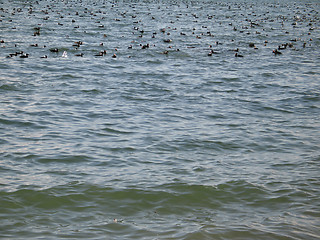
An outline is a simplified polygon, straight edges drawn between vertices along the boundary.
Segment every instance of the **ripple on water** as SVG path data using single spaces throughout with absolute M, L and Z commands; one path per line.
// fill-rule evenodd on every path
M 56 156 L 51 158 L 47 158 L 39 157 L 37 158 L 37 162 L 44 164 L 57 163 L 74 164 L 81 162 L 86 162 L 90 161 L 91 158 L 87 156 L 83 155 L 63 155 L 59 156 Z
M 4 92 L 5 93 L 8 91 L 18 91 L 20 90 L 16 85 L 12 84 L 3 84 L 0 86 L 0 90 Z
M 31 128 L 37 129 L 44 128 L 44 126 L 42 126 L 30 121 L 17 120 L 5 118 L 0 118 L 0 123 L 4 125 L 17 127 L 24 128 L 26 127 Z
M 115 189 L 111 187 L 104 187 L 74 182 L 67 185 L 54 187 L 42 190 L 21 189 L 10 193 L 1 193 L 1 205 L 5 207 L 6 214 L 13 212 L 17 213 L 23 212 L 26 207 L 35 210 L 27 216 L 31 217 L 35 214 L 44 219 L 49 215 L 54 224 L 49 228 L 56 229 L 52 233 L 56 234 L 63 224 L 66 233 L 72 232 L 72 228 L 77 229 L 90 223 L 99 229 L 103 224 L 105 232 L 109 232 L 112 236 L 129 227 L 131 236 L 138 235 L 148 219 L 151 220 L 150 225 L 154 226 L 153 230 L 155 234 L 162 232 L 161 222 L 166 222 L 169 226 L 179 224 L 181 230 L 188 226 L 194 230 L 184 233 L 191 236 L 191 232 L 199 231 L 197 235 L 212 235 L 221 230 L 220 234 L 236 234 L 240 222 L 221 215 L 226 211 L 234 217 L 242 215 L 243 219 L 250 227 L 244 228 L 245 236 L 259 235 L 272 230 L 264 227 L 265 231 L 255 229 L 256 221 L 260 218 L 260 211 L 265 211 L 265 209 L 283 211 L 285 206 L 289 204 L 295 196 L 289 193 L 293 190 L 271 192 L 267 189 L 261 186 L 251 184 L 245 181 L 234 181 L 212 186 L 191 185 L 182 183 L 165 184 L 152 189 Z M 250 220 L 246 218 L 247 213 L 249 207 L 253 207 L 255 213 Z M 85 227 L 81 232 L 88 233 L 97 231 L 94 229 Z M 229 230 L 223 228 L 222 223 L 229 220 Z M 32 221 L 31 225 L 40 227 L 43 223 Z M 4 221 L 8 228 L 5 233 L 10 233 L 11 225 Z M 208 231 L 201 231 L 199 227 L 204 224 Z M 73 219 L 66 218 L 64 214 L 73 214 Z M 17 224 L 25 218 L 20 217 L 15 220 Z M 201 212 L 206 215 L 192 216 Z M 243 211 L 238 208 L 239 204 L 243 206 Z M 280 235 L 276 230 L 274 236 Z M 280 230 L 285 225 L 279 225 Z M 178 230 L 175 234 L 182 234 Z M 269 220 L 273 219 L 271 213 Z M 145 230 L 150 234 L 150 230 Z M 21 224 L 17 230 L 19 231 Z
M 257 1 L 198 1 L 192 2 L 142 1 L 44 1 L 26 2 L 6 0 L 0 2 L 0 91 L 1 95 L 0 114 L 0 190 L 1 237 L 16 239 L 56 238 L 120 239 L 319 239 L 319 142 L 319 24 L 319 3 L 315 0 L 294 2 L 283 0 L 278 3 L 271 0 Z M 279 47 L 285 47 L 278 56 L 272 52 Z M 30 54 L 21 58 L 21 51 Z M 236 51 L 244 57 L 234 57 Z M 61 57 L 65 50 L 68 57 Z

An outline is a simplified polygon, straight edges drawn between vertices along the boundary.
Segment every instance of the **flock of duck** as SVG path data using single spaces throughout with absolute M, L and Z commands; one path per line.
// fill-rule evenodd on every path
M 144 3 L 143 8 L 137 3 L 121 4 L 127 6 L 123 10 L 120 3 L 103 1 L 97 2 L 90 5 L 84 1 L 65 1 L 51 0 L 44 3 L 33 2 L 17 7 L 8 6 L 4 7 L 5 3 L 0 4 L 0 20 L 5 28 L 11 27 L 11 31 L 17 31 L 21 24 L 29 25 L 30 29 L 19 34 L 26 40 L 15 42 L 13 38 L 3 36 L 0 40 L 0 48 L 15 50 L 6 54 L 6 58 L 29 58 L 29 56 L 36 56 L 34 49 L 40 49 L 42 54 L 39 58 L 59 57 L 66 58 L 71 55 L 77 57 L 83 57 L 89 54 L 94 57 L 102 57 L 109 56 L 117 59 L 118 54 L 132 58 L 132 50 L 138 50 L 155 49 L 156 53 L 167 55 L 173 52 L 187 52 L 190 56 L 200 53 L 209 57 L 214 55 L 231 53 L 233 57 L 242 58 L 251 51 L 256 51 L 263 47 L 271 54 L 280 55 L 288 49 L 299 50 L 312 46 L 312 35 L 314 30 L 318 30 L 319 14 L 315 9 L 308 6 L 304 9 L 296 8 L 293 16 L 283 16 L 277 13 L 274 17 L 269 17 L 272 8 L 276 9 L 281 6 L 269 4 L 265 13 L 256 14 L 253 4 L 239 3 L 212 3 L 211 9 L 204 9 L 192 4 L 184 3 L 183 8 L 178 3 L 156 4 Z M 284 35 L 285 42 L 273 42 L 273 31 L 277 31 Z M 60 36 L 53 35 L 61 28 Z M 214 13 L 221 10 L 225 12 L 220 15 Z M 123 42 L 128 42 L 127 46 L 123 46 Z M 81 35 L 85 36 L 80 41 Z M 30 24 L 25 23 L 30 20 Z M 300 33 L 295 35 L 295 31 Z M 64 46 L 59 47 L 59 43 Z

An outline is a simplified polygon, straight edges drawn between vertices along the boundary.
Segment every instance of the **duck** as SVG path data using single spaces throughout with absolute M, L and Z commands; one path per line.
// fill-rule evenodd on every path
M 28 58 L 29 54 L 28 53 L 24 53 L 20 55 L 20 58 Z
M 78 42 L 74 42 L 73 46 L 78 47 L 79 47 L 84 43 L 81 41 L 76 41 Z
M 59 52 L 59 49 L 55 48 L 54 49 L 50 49 L 51 52 L 57 52 L 55 53 Z
M 215 52 L 215 51 L 211 49 L 209 53 L 208 52 L 208 56 L 212 56 L 214 54 L 218 54 L 218 52 Z
M 274 49 L 276 50 L 273 50 L 273 53 L 276 55 L 280 55 L 283 54 L 279 51 L 277 50 L 279 49 Z
M 14 53 L 10 53 L 7 57 L 8 58 L 12 58 L 14 56 L 18 56 L 16 55 L 21 54 L 17 52 Z M 22 51 L 21 53 L 22 54 Z
M 106 50 L 102 50 L 104 51 L 100 51 L 97 55 L 96 53 L 95 56 L 102 56 L 106 55 L 107 51 Z
M 235 57 L 243 57 L 243 55 L 236 53 L 235 52 Z
M 145 49 L 149 48 L 149 44 L 145 44 L 147 45 L 142 45 L 141 49 Z

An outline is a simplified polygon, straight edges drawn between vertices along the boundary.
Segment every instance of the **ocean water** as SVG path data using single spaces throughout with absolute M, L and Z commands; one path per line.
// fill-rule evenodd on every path
M 63 1 L 55 0 L 33 1 L 0 0 L 0 239 L 284 239 L 320 239 L 320 2 L 316 0 L 198 1 L 176 0 L 142 1 Z M 281 54 L 272 52 L 280 47 Z

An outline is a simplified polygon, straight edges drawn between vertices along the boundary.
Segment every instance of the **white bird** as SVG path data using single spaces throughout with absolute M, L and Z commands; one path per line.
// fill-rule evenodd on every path
M 65 50 L 62 55 L 63 58 L 67 58 L 68 56 L 67 57 L 67 52 Z

